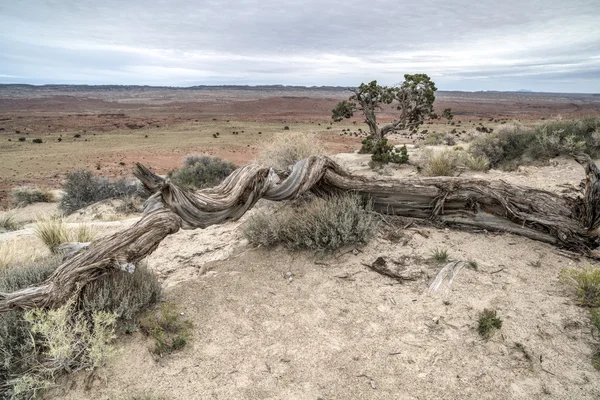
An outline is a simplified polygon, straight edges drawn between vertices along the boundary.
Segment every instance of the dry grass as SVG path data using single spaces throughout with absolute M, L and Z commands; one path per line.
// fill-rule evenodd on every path
M 322 155 L 325 153 L 324 148 L 316 138 L 312 135 L 304 133 L 286 133 L 275 136 L 275 139 L 264 148 L 257 160 L 260 164 L 282 170 L 286 170 L 289 166 L 293 165 L 298 161 L 313 155 Z
M 49 248 L 51 252 L 56 253 L 60 244 L 71 241 L 69 239 L 69 233 L 62 218 L 51 216 L 44 216 L 39 218 L 35 225 L 34 231 L 36 236 Z
M 49 248 L 52 253 L 59 252 L 58 248 L 62 243 L 71 242 L 92 242 L 95 236 L 95 233 L 89 225 L 81 223 L 76 229 L 69 229 L 62 218 L 58 216 L 42 216 L 36 222 L 34 230 L 36 236 Z
M 16 221 L 14 213 L 10 212 L 0 213 L 0 232 L 5 231 L 11 231 L 19 229 L 19 223 Z
M 4 270 L 13 264 L 17 260 L 18 256 L 18 248 L 15 242 L 0 242 L 0 270 Z

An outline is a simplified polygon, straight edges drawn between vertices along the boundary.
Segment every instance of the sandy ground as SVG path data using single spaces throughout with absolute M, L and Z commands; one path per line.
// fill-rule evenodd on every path
M 73 399 L 126 399 L 135 394 L 150 393 L 168 399 L 587 399 L 600 398 L 600 373 L 592 367 L 590 359 L 593 350 L 588 310 L 579 307 L 558 274 L 565 268 L 581 268 L 596 263 L 590 260 L 566 258 L 548 245 L 508 234 L 472 233 L 435 228 L 418 223 L 404 230 L 405 221 L 389 220 L 396 228 L 383 224 L 376 238 L 367 245 L 343 249 L 335 253 L 316 255 L 305 252 L 291 252 L 281 248 L 270 250 L 251 247 L 240 234 L 243 220 L 202 230 L 182 231 L 167 238 L 148 259 L 148 266 L 158 274 L 165 288 L 165 300 L 174 303 L 194 325 L 192 342 L 184 349 L 160 360 L 151 354 L 152 343 L 139 334 L 119 338 L 117 355 L 97 373 L 91 389 L 85 390 L 85 373 L 64 378 L 48 398 Z M 559 158 L 546 167 L 525 167 L 511 174 L 493 170 L 484 176 L 561 192 L 566 184 L 577 185 L 583 174 L 576 162 Z M 462 268 L 450 288 L 446 284 L 438 292 L 430 293 L 428 287 L 442 266 L 429 260 L 434 248 L 448 249 L 451 259 L 477 261 L 478 270 Z M 98 204 L 68 218 L 71 225 L 83 221 L 96 227 L 101 235 L 110 234 L 136 221 L 135 216 L 114 216 L 115 221 L 102 220 L 116 204 Z M 379 257 L 403 266 L 416 280 L 400 284 L 365 267 Z M 489 341 L 482 340 L 476 330 L 478 314 L 485 308 L 496 309 L 504 324 Z M 343 154 L 335 158 L 353 172 L 368 175 L 367 157 Z M 33 248 L 41 245 L 27 231 L 10 240 L 27 240 Z M 403 166 L 393 171 L 395 177 L 415 174 L 413 167 Z M 23 209 L 24 215 L 35 215 L 35 206 Z M 260 201 L 258 208 L 270 207 L 270 202 Z M 516 347 L 521 344 L 530 358 Z

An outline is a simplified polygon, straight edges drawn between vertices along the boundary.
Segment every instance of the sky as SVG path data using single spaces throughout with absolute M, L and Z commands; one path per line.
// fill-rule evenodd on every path
M 59 84 L 117 84 L 182 86 L 205 85 L 257 85 L 274 84 L 316 86 L 353 86 L 373 80 L 388 85 L 400 83 L 406 73 L 427 73 L 441 90 L 526 90 L 550 92 L 600 93 L 600 0 L 384 0 L 259 0 L 186 0 L 8 0 L 0 2 L 0 83 Z

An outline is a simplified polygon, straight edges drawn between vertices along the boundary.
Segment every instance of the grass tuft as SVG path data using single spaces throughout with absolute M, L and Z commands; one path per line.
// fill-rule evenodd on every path
M 479 316 L 478 322 L 478 326 L 477 330 L 481 337 L 485 339 L 489 339 L 492 335 L 494 331 L 502 327 L 502 323 L 501 319 L 497 317 L 497 311 L 493 310 L 484 309 Z
M 447 262 L 449 259 L 449 254 L 447 250 L 446 249 L 438 248 L 434 248 L 431 253 L 431 259 L 441 264 Z
M 5 231 L 13 231 L 19 229 L 20 225 L 16 220 L 15 217 L 14 213 L 10 212 L 5 212 L 1 214 L 0 215 L 0 232 Z
M 155 311 L 140 320 L 140 327 L 143 333 L 155 340 L 155 346 L 152 352 L 161 357 L 170 354 L 175 351 L 182 349 L 187 344 L 191 337 L 191 329 L 192 325 L 190 321 L 182 319 L 173 304 L 169 303 L 163 303 L 158 312 Z
M 53 216 L 45 216 L 37 220 L 34 229 L 35 235 L 49 248 L 52 253 L 58 252 L 58 246 L 63 243 L 69 242 L 69 234 L 62 218 Z

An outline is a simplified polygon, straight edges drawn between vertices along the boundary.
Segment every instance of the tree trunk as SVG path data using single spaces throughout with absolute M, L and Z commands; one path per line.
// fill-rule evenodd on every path
M 282 179 L 271 169 L 250 165 L 238 169 L 217 187 L 200 190 L 194 193 L 183 190 L 138 164 L 135 174 L 146 187 L 155 193 L 147 202 L 143 217 L 133 226 L 106 238 L 101 239 L 63 264 L 42 284 L 11 293 L 0 293 L 0 313 L 14 308 L 55 307 L 63 303 L 89 282 L 111 271 L 120 270 L 130 271 L 132 264 L 150 254 L 167 235 L 177 232 L 180 228 L 189 229 L 201 228 L 238 219 L 261 198 L 276 201 L 292 199 L 305 192 L 311 191 L 321 196 L 347 192 L 357 192 L 370 197 L 376 210 L 382 213 L 436 221 L 451 227 L 478 231 L 482 230 L 508 232 L 548 243 L 588 256 L 597 256 L 595 249 L 600 245 L 597 230 L 600 220 L 600 172 L 589 156 L 581 154 L 575 157 L 586 171 L 586 187 L 578 197 L 562 196 L 544 191 L 506 183 L 464 178 L 436 177 L 419 179 L 377 180 L 349 175 L 328 157 L 311 157 L 297 163 L 288 176 Z

